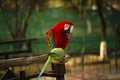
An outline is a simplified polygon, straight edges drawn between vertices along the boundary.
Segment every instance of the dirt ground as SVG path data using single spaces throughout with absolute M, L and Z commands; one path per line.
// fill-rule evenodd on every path
M 72 72 L 74 73 L 65 74 L 65 76 L 64 80 L 120 80 L 120 73 L 118 74 L 102 74 L 98 73 L 100 74 L 96 73 L 98 74 L 94 73 L 84 72 L 85 73 L 76 72 Z M 56 78 L 46 77 L 41 77 L 40 80 L 56 80 Z M 32 78 L 34 79 L 30 79 L 32 80 L 36 80 L 36 78 Z

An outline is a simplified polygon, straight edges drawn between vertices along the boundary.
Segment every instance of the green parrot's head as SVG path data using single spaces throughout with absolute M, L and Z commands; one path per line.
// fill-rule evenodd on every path
M 48 55 L 49 56 L 50 56 L 55 60 L 60 61 L 64 55 L 64 50 L 61 48 L 53 48 Z

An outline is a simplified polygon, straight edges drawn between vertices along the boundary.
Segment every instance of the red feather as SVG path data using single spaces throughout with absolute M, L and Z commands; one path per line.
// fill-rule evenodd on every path
M 53 33 L 54 39 L 54 43 L 56 48 L 60 48 L 65 49 L 66 47 L 66 46 L 70 40 L 68 39 L 66 33 L 64 31 L 64 25 L 66 24 L 73 25 L 73 23 L 69 21 L 65 20 L 63 20 L 54 25 L 51 29 L 47 31 L 46 38 L 47 43 L 48 43 L 48 39 L 52 31 Z

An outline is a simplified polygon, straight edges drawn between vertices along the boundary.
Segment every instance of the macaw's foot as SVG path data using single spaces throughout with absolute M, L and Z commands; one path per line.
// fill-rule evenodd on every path
M 53 63 L 58 64 L 63 64 L 67 62 L 71 57 L 69 54 L 66 54 L 59 59 L 55 59 L 51 62 Z
M 61 62 L 66 63 L 71 57 L 71 55 L 67 54 L 65 54 L 62 59 Z

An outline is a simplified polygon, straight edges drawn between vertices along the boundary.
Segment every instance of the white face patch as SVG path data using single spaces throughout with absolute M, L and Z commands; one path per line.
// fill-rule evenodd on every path
M 72 36 L 73 30 L 74 30 L 74 26 L 73 25 L 65 24 L 64 26 L 64 30 L 69 40 Z
M 65 24 L 64 27 L 64 31 L 68 30 L 70 27 L 70 25 L 69 24 Z
M 73 24 L 70 29 L 70 33 L 73 33 L 74 28 Z
M 69 24 L 65 24 L 64 27 L 64 31 L 67 31 L 67 33 L 73 33 L 74 27 L 73 25 L 70 26 Z

